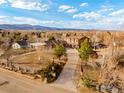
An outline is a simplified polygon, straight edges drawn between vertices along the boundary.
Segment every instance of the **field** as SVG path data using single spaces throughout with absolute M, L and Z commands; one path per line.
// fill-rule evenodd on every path
M 16 56 L 18 57 L 14 57 L 13 62 L 16 64 L 22 65 L 23 66 L 27 66 L 25 67 L 29 66 L 27 67 L 40 68 L 41 69 L 42 68 L 51 62 L 54 56 L 52 53 L 44 53 L 46 52 L 40 53 L 40 54 L 35 51 L 35 52 L 28 53 L 23 55 L 24 54 L 20 55 Z

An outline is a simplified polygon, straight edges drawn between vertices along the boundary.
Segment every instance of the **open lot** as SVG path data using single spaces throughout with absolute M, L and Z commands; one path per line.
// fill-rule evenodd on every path
M 39 68 L 43 68 L 41 67 L 45 66 L 50 63 L 54 56 L 52 53 L 45 53 L 47 52 L 40 53 L 40 54 L 35 51 L 36 52 L 32 52 L 25 55 L 26 54 L 22 55 L 21 55 L 14 57 L 13 61 L 15 64 L 19 64 L 20 65 L 34 67 Z

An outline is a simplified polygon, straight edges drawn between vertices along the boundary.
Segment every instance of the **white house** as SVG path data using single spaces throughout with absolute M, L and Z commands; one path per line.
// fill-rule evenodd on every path
M 29 43 L 25 40 L 19 40 L 21 41 L 17 41 L 13 43 L 12 44 L 12 48 L 14 49 L 25 48 L 29 48 Z
M 16 42 L 12 44 L 12 48 L 15 49 L 20 49 L 22 47 L 17 43 Z

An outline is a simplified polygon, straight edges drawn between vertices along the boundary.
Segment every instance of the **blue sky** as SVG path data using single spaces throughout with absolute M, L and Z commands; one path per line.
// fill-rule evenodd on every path
M 88 29 L 124 29 L 124 0 L 0 0 L 0 24 L 27 24 L 38 25 L 54 27 L 65 28 L 69 28 Z

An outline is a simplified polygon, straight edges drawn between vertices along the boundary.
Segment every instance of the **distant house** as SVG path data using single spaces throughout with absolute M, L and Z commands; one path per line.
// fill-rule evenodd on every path
M 12 44 L 12 48 L 15 49 L 20 49 L 22 47 L 17 43 L 16 42 Z
M 70 36 L 63 39 L 71 46 L 69 47 L 76 48 L 80 47 L 81 41 L 82 43 L 85 39 L 89 39 L 88 40 L 90 39 L 84 36 Z
M 96 43 L 93 47 L 96 49 L 106 48 L 108 47 L 104 44 L 100 43 Z
M 28 48 L 29 46 L 29 44 L 27 40 L 22 40 L 15 42 L 12 44 L 12 48 L 15 49 L 24 48 Z
M 47 48 L 50 49 L 54 48 L 57 44 L 62 44 L 66 47 L 68 47 L 68 46 L 67 42 L 63 40 L 58 40 L 60 39 L 56 40 L 58 39 L 51 39 L 53 40 L 49 40 L 45 41 L 46 45 Z

